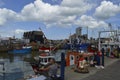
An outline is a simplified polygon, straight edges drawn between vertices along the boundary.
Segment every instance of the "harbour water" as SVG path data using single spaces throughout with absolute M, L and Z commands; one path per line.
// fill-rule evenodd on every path
M 38 52 L 32 52 L 28 54 L 14 54 L 4 53 L 0 53 L 0 80 L 22 80 L 26 77 L 30 75 L 34 74 L 34 73 L 30 64 L 28 63 L 33 60 L 32 59 L 32 58 L 37 55 L 38 55 Z

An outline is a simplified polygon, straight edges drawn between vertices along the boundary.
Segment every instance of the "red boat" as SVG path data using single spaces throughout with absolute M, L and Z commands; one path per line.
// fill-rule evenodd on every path
M 46 53 L 42 53 L 41 55 L 40 53 L 39 59 L 35 61 L 39 61 L 37 62 L 31 63 L 31 65 L 33 69 L 36 74 L 42 74 L 44 73 L 40 70 L 38 69 L 42 68 L 47 67 L 50 59 L 55 57 L 53 56 L 52 56 Z
M 44 52 L 48 52 L 56 50 L 58 48 L 52 47 L 43 47 L 45 46 L 41 47 L 40 46 L 39 51 Z

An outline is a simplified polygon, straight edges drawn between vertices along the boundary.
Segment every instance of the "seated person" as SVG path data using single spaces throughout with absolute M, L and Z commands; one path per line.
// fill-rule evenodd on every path
M 55 59 L 51 58 L 49 63 L 50 65 L 44 68 L 39 69 L 46 72 L 47 70 L 48 76 L 50 78 L 56 77 L 57 73 L 58 67 L 57 63 L 55 63 Z

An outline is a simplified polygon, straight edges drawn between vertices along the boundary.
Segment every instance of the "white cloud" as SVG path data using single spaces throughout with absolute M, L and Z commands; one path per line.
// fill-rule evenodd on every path
M 86 12 L 91 9 L 93 5 L 91 4 L 89 4 L 85 1 L 87 0 L 63 0 L 63 2 L 59 5 L 51 5 L 47 3 L 45 3 L 40 0 L 36 0 L 35 2 L 34 0 L 34 3 L 27 4 L 21 11 L 20 13 L 17 13 L 11 10 L 5 8 L 1 9 L 0 10 L 0 25 L 2 25 L 6 23 L 6 22 L 10 20 L 11 21 L 35 21 L 42 22 L 48 26 L 46 27 L 55 26 L 59 26 L 66 27 L 70 26 L 74 24 L 84 27 L 88 27 L 87 26 L 91 28 L 100 27 L 105 27 L 108 25 L 103 21 L 99 21 L 89 16 L 84 15 L 82 15 Z M 25 32 L 25 30 L 24 30 L 19 29 L 15 30 L 15 33 L 17 34 Z M 79 19 L 78 18 L 77 20 L 78 16 L 82 16 Z
M 58 6 L 53 6 L 47 3 L 43 3 L 42 1 L 38 0 L 37 0 L 33 3 L 31 3 L 25 6 L 24 7 L 21 12 L 21 14 L 24 18 L 25 20 L 29 20 L 44 21 L 48 21 L 55 18 L 58 13 Z
M 116 15 L 116 14 L 120 13 L 120 5 L 116 5 L 109 1 L 102 1 L 100 6 L 96 8 L 96 10 L 94 15 L 99 19 L 107 19 L 111 17 Z
M 0 37 L 3 37 L 1 38 L 6 37 L 11 37 L 15 36 L 17 38 L 21 38 L 22 37 L 24 32 L 28 31 L 29 30 L 19 29 L 13 29 L 11 30 L 9 29 L 10 27 L 8 29 L 4 29 L 0 31 Z
M 61 4 L 59 5 L 53 5 L 46 3 L 42 2 L 42 0 L 35 0 L 34 3 L 27 4 L 21 11 L 20 13 L 17 13 L 11 10 L 5 8 L 1 9 L 0 10 L 0 25 L 4 25 L 7 21 L 34 21 L 43 22 L 48 27 L 55 26 L 59 26 L 66 27 L 70 26 L 74 24 L 85 27 L 87 26 L 91 28 L 99 27 L 103 27 L 108 25 L 103 21 L 100 21 L 93 18 L 89 16 L 83 15 L 85 13 L 93 7 L 93 4 L 90 4 L 86 2 L 88 0 L 63 0 Z M 111 2 L 103 1 L 99 7 L 97 8 L 96 9 L 95 16 L 100 17 L 104 17 L 102 12 L 104 12 L 109 8 L 103 9 L 106 5 L 110 5 L 111 6 L 108 11 L 109 13 L 111 10 L 111 8 L 117 8 L 112 12 L 117 12 L 119 6 L 113 5 Z M 14 32 L 17 33 L 23 33 L 24 31 L 25 30 L 18 29 Z M 111 13 L 107 14 L 104 16 L 108 15 L 111 16 L 113 14 Z M 78 18 L 77 20 L 78 16 L 82 16 L 79 19 Z
M 20 15 L 19 15 L 15 12 L 11 10 L 4 8 L 2 9 L 0 9 L 0 25 L 4 25 L 7 21 L 11 21 L 18 20 L 20 19 Z
M 91 4 L 87 3 L 87 0 L 63 0 L 63 2 L 61 4 L 61 8 L 60 8 L 62 13 L 65 15 L 80 15 L 84 13 L 92 8 L 93 4 Z
M 99 21 L 95 19 L 90 16 L 83 15 L 74 23 L 79 26 L 92 28 L 101 27 L 107 27 L 109 25 L 103 21 Z
M 91 5 L 86 2 L 85 1 L 85 0 L 62 0 L 64 1 L 60 4 L 62 5 L 51 5 L 47 3 L 45 3 L 40 0 L 37 0 L 33 3 L 29 4 L 24 7 L 21 13 L 24 18 L 24 20 L 34 20 L 43 22 L 47 25 L 49 26 L 56 25 L 56 24 L 60 26 L 65 26 L 70 25 L 75 18 L 71 18 L 74 19 L 70 21 L 70 19 L 69 21 L 70 17 L 74 17 L 82 15 L 84 13 L 92 8 L 92 5 Z
M 68 25 L 70 26 L 77 16 L 80 16 L 92 8 L 93 5 L 91 4 L 89 4 L 85 1 L 87 0 L 63 0 L 61 4 L 59 5 L 53 5 L 46 3 L 42 2 L 42 0 L 35 0 L 34 3 L 27 4 L 21 11 L 20 13 L 17 13 L 11 10 L 7 9 L 3 10 L 5 9 L 0 9 L 1 10 L 0 13 L 0 25 L 2 25 L 6 23 L 8 21 L 10 21 L 8 19 L 15 21 L 37 21 L 45 23 L 45 24 L 50 26 L 58 24 L 56 25 L 61 26 L 68 26 Z
M 15 32 L 15 34 L 20 34 L 26 32 L 26 30 L 20 29 L 16 29 Z

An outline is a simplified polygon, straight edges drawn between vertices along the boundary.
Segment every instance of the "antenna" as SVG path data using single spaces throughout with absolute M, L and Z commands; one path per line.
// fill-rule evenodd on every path
M 72 37 L 71 34 L 71 30 L 70 33 L 70 45 L 72 43 L 71 38 Z
M 108 23 L 108 26 L 111 32 L 110 33 L 110 39 L 111 37 L 113 41 L 113 35 L 112 28 L 112 24 L 110 23 Z
M 87 27 L 87 40 L 88 38 L 88 25 Z

